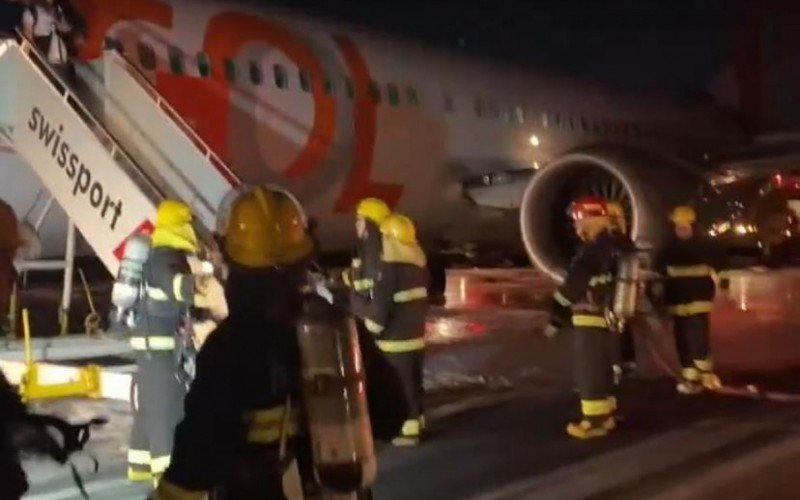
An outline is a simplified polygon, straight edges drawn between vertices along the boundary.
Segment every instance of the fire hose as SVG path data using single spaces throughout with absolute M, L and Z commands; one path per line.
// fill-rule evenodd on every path
M 659 331 L 663 331 L 663 324 L 660 317 L 650 307 L 644 316 L 647 327 L 643 329 L 641 337 L 648 351 L 659 368 L 667 375 L 679 382 L 682 381 L 678 371 L 672 366 L 658 347 L 654 337 Z M 779 391 L 765 390 L 754 384 L 737 385 L 723 384 L 721 386 L 710 390 L 722 395 L 786 403 L 800 403 L 800 394 L 790 393 Z

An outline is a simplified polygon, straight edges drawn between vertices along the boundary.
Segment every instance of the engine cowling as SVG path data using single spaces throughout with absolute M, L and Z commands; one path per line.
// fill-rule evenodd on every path
M 667 214 L 671 207 L 691 200 L 701 182 L 699 172 L 690 165 L 674 160 L 640 151 L 614 147 L 597 147 L 569 153 L 550 163 L 533 177 L 524 194 L 520 212 L 521 232 L 526 251 L 533 264 L 557 281 L 563 280 L 564 269 L 580 244 L 567 212 L 570 203 L 578 197 L 592 195 L 620 202 L 625 209 L 630 233 L 638 245 L 659 248 L 669 231 Z

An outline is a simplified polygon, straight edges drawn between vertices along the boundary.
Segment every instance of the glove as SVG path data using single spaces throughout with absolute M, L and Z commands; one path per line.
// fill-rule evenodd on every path
M 560 330 L 560 326 L 556 325 L 552 321 L 544 328 L 543 332 L 544 336 L 548 339 L 553 339 L 558 334 Z
M 199 351 L 207 338 L 216 329 L 218 325 L 216 321 L 209 319 L 196 321 L 192 325 L 194 335 L 193 338 L 195 349 Z
M 334 303 L 334 298 L 332 293 L 323 282 L 318 282 L 315 286 L 315 292 L 329 303 L 332 304 Z
M 220 321 L 226 318 L 228 314 L 228 309 L 223 287 L 217 279 L 212 277 L 202 279 L 203 285 L 195 289 L 194 306 L 201 309 L 207 309 L 214 320 Z

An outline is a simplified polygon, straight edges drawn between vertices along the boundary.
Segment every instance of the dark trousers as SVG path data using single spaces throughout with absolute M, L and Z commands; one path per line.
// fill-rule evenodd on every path
M 419 419 L 423 413 L 423 398 L 424 392 L 422 367 L 423 369 L 424 350 L 417 350 L 409 352 L 395 353 L 384 352 L 387 360 L 396 373 L 402 384 L 408 418 L 410 420 Z
M 236 457 L 230 468 L 233 476 L 227 479 L 223 485 L 215 489 L 212 495 L 212 500 L 262 499 L 272 499 L 281 500 L 286 498 L 283 489 L 282 479 L 284 471 L 284 465 L 280 463 L 278 447 L 274 446 L 269 448 L 248 450 Z
M 613 396 L 614 378 L 613 371 L 614 349 L 614 335 L 608 329 L 592 327 L 573 327 L 573 358 L 575 382 L 579 392 L 585 416 L 593 416 L 585 410 L 590 404 L 608 400 Z
M 673 318 L 674 326 L 674 333 L 679 360 L 683 368 L 697 368 L 704 372 L 703 366 L 697 366 L 698 361 L 702 364 L 709 360 L 709 314 L 697 314 L 689 316 L 676 316 Z
M 623 364 L 636 362 L 635 345 L 632 325 L 628 322 L 619 336 L 619 361 Z
M 128 459 L 129 465 L 129 478 L 135 480 L 147 480 L 160 476 L 168 466 L 173 444 L 173 434 L 176 426 L 183 417 L 183 403 L 186 392 L 185 387 L 176 377 L 176 365 L 175 356 L 172 351 L 137 352 L 137 371 L 134 377 L 137 393 Z

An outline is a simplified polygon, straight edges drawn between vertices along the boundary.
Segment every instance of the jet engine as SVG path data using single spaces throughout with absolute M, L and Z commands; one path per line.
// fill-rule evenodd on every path
M 690 164 L 648 153 L 616 147 L 596 147 L 570 152 L 550 163 L 534 175 L 525 191 L 520 209 L 521 232 L 525 248 L 531 260 L 537 267 L 556 280 L 563 279 L 564 270 L 580 244 L 567 212 L 570 203 L 578 197 L 593 195 L 620 202 L 626 211 L 628 228 L 635 241 L 643 247 L 658 248 L 669 233 L 668 212 L 674 205 L 691 201 L 703 184 L 702 173 Z

